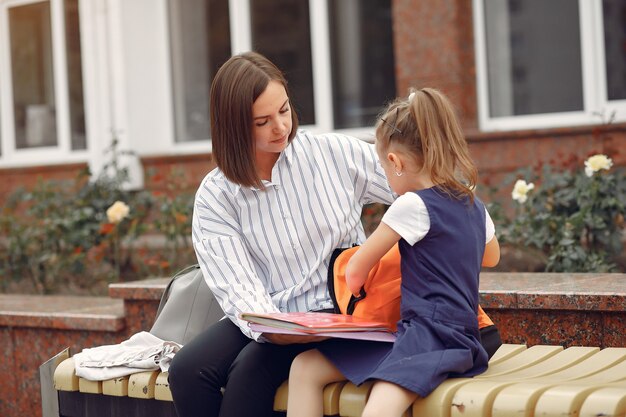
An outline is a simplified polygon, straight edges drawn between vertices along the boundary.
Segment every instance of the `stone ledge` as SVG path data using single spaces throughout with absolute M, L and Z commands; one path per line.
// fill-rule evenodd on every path
M 493 309 L 537 309 L 573 311 L 620 312 L 626 311 L 626 274 L 620 273 L 526 273 L 482 272 L 481 277 L 480 288 L 481 304 L 484 308 Z
M 502 308 L 513 309 L 541 309 L 603 311 L 626 311 L 626 274 L 618 273 L 528 273 L 482 272 L 480 286 L 481 305 L 485 308 L 496 309 Z M 129 300 L 159 300 L 170 279 L 171 278 L 154 278 L 143 280 L 109 285 L 109 297 Z
M 149 279 L 120 283 L 109 284 L 109 295 L 111 298 L 128 300 L 160 300 L 162 294 L 170 280 L 170 278 L 151 278 Z
M 123 301 L 115 300 L 105 297 L 64 296 L 47 295 L 43 296 L 35 295 L 13 295 L 0 294 L 0 327 L 23 327 L 74 330 L 107 331 L 116 332 L 125 328 L 125 319 Z

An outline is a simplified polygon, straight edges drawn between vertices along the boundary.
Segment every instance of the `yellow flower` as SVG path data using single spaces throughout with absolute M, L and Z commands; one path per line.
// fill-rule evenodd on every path
M 605 155 L 601 154 L 597 154 L 590 157 L 584 162 L 585 168 L 585 173 L 589 178 L 596 172 L 602 169 L 609 170 L 613 164 L 612 160 Z
M 522 204 L 526 202 L 528 197 L 527 195 L 530 190 L 534 189 L 534 183 L 527 183 L 524 180 L 518 179 L 515 184 L 512 193 L 512 198 Z
M 125 203 L 120 201 L 116 201 L 115 203 L 108 208 L 106 212 L 109 223 L 117 224 L 121 222 L 124 218 L 128 216 L 129 212 L 129 207 Z

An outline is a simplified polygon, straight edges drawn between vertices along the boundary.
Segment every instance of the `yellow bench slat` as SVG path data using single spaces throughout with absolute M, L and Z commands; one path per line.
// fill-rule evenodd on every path
M 130 375 L 128 387 L 128 396 L 134 398 L 152 399 L 155 395 L 155 384 L 159 371 L 147 371 Z
M 419 398 L 413 403 L 412 410 L 413 416 L 419 417 L 423 416 L 434 417 L 450 417 L 453 402 L 452 400 L 457 390 L 463 385 L 472 381 L 472 378 L 453 378 L 445 381 L 441 384 L 430 394 L 424 398 Z
M 563 350 L 563 346 L 537 345 L 524 350 L 510 358 L 502 361 L 491 366 L 483 373 L 474 378 L 487 378 L 506 374 L 517 371 L 521 369 L 527 368 L 537 363 L 541 362 Z
M 167 401 L 173 401 L 172 395 L 170 389 L 169 390 L 168 372 L 160 372 L 155 381 L 155 385 L 154 398 L 158 400 Z
M 537 378 L 554 374 L 573 367 L 600 352 L 600 348 L 596 347 L 570 347 L 534 365 L 498 376 L 494 376 L 487 379 L 504 379 L 510 381 L 517 381 L 532 378 Z
M 506 387 L 499 392 L 493 404 L 492 417 L 508 417 L 516 415 L 531 416 L 539 397 L 547 390 L 554 386 L 585 379 L 618 364 L 626 358 L 626 349 L 620 348 L 606 348 L 580 362 L 575 365 L 558 372 L 539 378 L 535 378 L 526 382 L 516 383 Z
M 505 360 L 521 352 L 522 351 L 527 349 L 527 345 L 523 344 L 502 344 L 498 349 L 491 358 L 488 365 L 492 366 Z
M 56 368 L 54 372 L 53 380 L 54 384 L 54 388 L 59 391 L 79 391 L 79 382 L 75 372 L 75 366 L 74 359 L 70 357 L 61 362 Z
M 580 409 L 579 417 L 596 417 L 601 416 L 624 417 L 626 414 L 626 387 L 608 387 L 606 388 L 602 388 L 590 394 L 586 399 Z
M 454 407 L 451 412 L 452 417 L 462 416 L 467 417 L 480 417 L 491 414 L 492 406 L 497 395 L 504 389 L 518 380 L 542 376 L 559 371 L 580 362 L 598 352 L 600 348 L 586 347 L 574 347 L 562 351 L 533 366 L 506 374 L 506 380 L 481 379 L 477 378 L 459 388 L 453 398 Z
M 125 376 L 102 381 L 102 392 L 104 395 L 119 396 L 119 397 L 128 396 L 128 386 L 129 376 Z
M 339 401 L 339 415 L 342 417 L 359 417 L 361 416 L 370 393 L 374 385 L 374 381 L 368 381 L 356 387 L 354 384 L 348 382 L 343 388 Z M 402 417 L 411 417 L 412 413 L 412 407 L 409 407 L 402 415 Z
M 339 404 L 341 396 L 343 389 L 347 383 L 347 381 L 342 381 L 330 384 L 325 387 L 323 396 L 324 400 L 324 404 L 323 409 L 324 415 L 338 415 L 340 411 L 339 410 Z
M 339 414 L 343 417 L 357 417 L 361 416 L 363 410 L 368 397 L 373 385 L 374 381 L 368 381 L 358 386 L 348 382 L 343 388 L 339 402 Z
M 626 374 L 620 372 L 614 374 L 611 381 L 607 378 L 606 382 L 600 383 L 596 380 L 589 378 L 579 380 L 567 385 L 554 386 L 547 390 L 539 397 L 535 409 L 535 413 L 544 417 L 568 415 L 577 415 L 579 412 L 584 402 L 590 394 L 604 388 L 619 387 L 626 387 Z M 609 382 L 618 382 L 616 385 Z
M 544 380 L 534 380 L 524 384 L 516 384 L 502 391 L 493 404 L 493 416 L 508 416 L 515 410 L 535 410 L 535 414 L 540 410 L 548 415 L 558 409 L 562 411 L 578 409 L 586 397 L 595 390 L 601 388 L 607 384 L 624 379 L 626 379 L 626 362 L 622 361 L 600 371 L 568 380 L 551 378 L 549 377 Z M 592 368 L 585 368 L 589 372 Z M 588 360 L 594 359 L 595 355 Z
M 419 398 L 413 403 L 412 410 L 414 416 L 435 416 L 450 417 L 453 404 L 453 398 L 457 390 L 464 385 L 474 380 L 470 378 L 453 378 L 445 381 L 438 387 L 426 398 Z M 505 364 L 500 367 L 501 372 L 506 370 L 506 366 L 512 369 L 519 369 L 517 361 L 510 360 L 516 356 L 527 350 L 526 345 L 511 345 L 503 344 L 490 360 L 489 366 L 500 364 Z
M 323 409 L 324 415 L 339 415 L 339 400 L 343 389 L 346 384 L 346 381 L 342 381 L 329 384 L 324 388 L 323 397 Z M 274 411 L 286 412 L 288 400 L 288 381 L 284 381 L 279 387 L 276 392 L 273 407 Z
M 102 394 L 102 381 L 93 381 L 82 378 L 79 377 L 79 391 L 85 393 L 98 394 Z

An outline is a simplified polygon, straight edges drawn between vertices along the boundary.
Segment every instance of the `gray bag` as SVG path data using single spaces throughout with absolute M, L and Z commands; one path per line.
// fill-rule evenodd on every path
M 163 340 L 176 342 L 184 345 L 211 325 L 215 323 L 225 315 L 206 283 L 199 265 L 195 264 L 176 273 L 167 286 L 161 298 L 154 324 L 149 332 Z

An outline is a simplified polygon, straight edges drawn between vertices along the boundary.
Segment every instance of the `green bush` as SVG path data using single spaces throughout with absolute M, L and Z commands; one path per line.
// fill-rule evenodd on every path
M 0 290 L 5 291 L 15 283 L 21 291 L 44 293 L 77 293 L 106 294 L 108 283 L 154 276 L 169 276 L 177 270 L 196 261 L 191 244 L 191 216 L 193 208 L 193 195 L 180 190 L 194 189 L 185 182 L 184 172 L 174 169 L 165 176 L 152 172 L 148 173 L 160 191 L 127 191 L 128 171 L 117 164 L 121 153 L 115 140 L 108 151 L 110 160 L 96 179 L 86 169 L 70 181 L 39 181 L 32 190 L 20 189 L 10 195 L 0 217 Z M 612 169 L 610 158 L 596 156 L 587 160 L 586 168 L 574 158 L 520 171 L 510 177 L 505 184 L 518 180 L 512 194 L 515 206 L 513 216 L 504 208 L 506 201 L 493 200 L 488 206 L 502 244 L 541 263 L 545 271 L 595 272 L 614 271 L 623 252 L 626 199 L 626 175 L 623 169 Z M 374 204 L 364 207 L 362 220 L 368 235 L 377 226 L 386 209 L 385 205 Z
M 108 149 L 109 161 L 97 178 L 91 180 L 89 170 L 81 171 L 74 180 L 64 181 L 39 180 L 32 190 L 20 189 L 10 195 L 0 217 L 0 272 L 2 291 L 18 281 L 20 291 L 43 293 L 73 292 L 78 293 L 106 294 L 108 283 L 116 281 L 145 278 L 152 274 L 167 274 L 193 260 L 193 251 L 187 243 L 190 235 L 191 196 L 154 196 L 146 191 L 129 191 L 125 187 L 129 179 L 127 170 L 118 165 L 119 157 L 126 153 L 117 150 L 117 140 Z M 144 245 L 156 236 L 166 236 L 150 249 Z M 151 221 L 156 212 L 157 221 Z M 165 262 L 159 258 L 169 258 Z
M 575 165 L 576 160 L 571 158 L 556 165 L 548 164 L 539 169 L 529 169 L 521 170 L 515 174 L 516 181 L 511 197 L 518 202 L 513 218 L 502 222 L 499 235 L 502 242 L 512 246 L 517 250 L 528 252 L 543 259 L 546 271 L 593 272 L 603 272 L 616 270 L 619 257 L 623 251 L 624 214 L 626 206 L 626 175 L 623 169 L 612 169 L 612 160 L 604 155 L 594 155 L 585 161 L 585 166 Z

